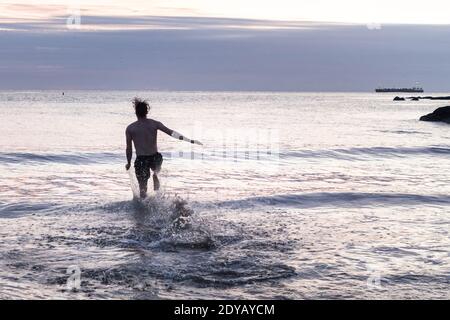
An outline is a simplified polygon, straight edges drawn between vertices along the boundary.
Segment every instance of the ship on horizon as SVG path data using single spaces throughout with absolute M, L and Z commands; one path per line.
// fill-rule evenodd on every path
M 415 87 L 409 88 L 379 88 L 375 89 L 375 92 L 379 93 L 382 92 L 387 92 L 394 93 L 392 92 L 415 93 L 423 93 L 424 91 L 422 87 L 416 86 Z

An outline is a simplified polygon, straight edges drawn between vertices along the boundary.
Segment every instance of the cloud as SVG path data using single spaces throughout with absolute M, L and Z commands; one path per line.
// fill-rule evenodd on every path
M 288 20 L 350 22 L 362 24 L 374 23 L 449 24 L 447 11 L 449 5 L 447 0 L 428 0 L 425 7 L 423 1 L 415 0 L 368 0 L 364 1 L 356 0 L 319 0 L 313 1 L 307 0 L 188 0 L 45 0 L 3 0 L 0 4 L 0 17 L 13 19 L 18 18 L 50 18 L 63 15 L 67 9 L 75 7 L 80 9 L 84 15 L 123 16 L 178 16 L 239 18 L 290 21 Z
M 2 19 L 8 19 L 8 21 L 13 22 L 27 20 L 38 20 L 43 19 L 45 20 L 52 16 L 64 15 L 67 11 L 67 6 L 63 5 L 59 5 L 45 4 L 38 5 L 21 3 L 0 3 L 0 16 Z
M 136 17 L 124 16 L 93 16 L 81 14 L 78 18 L 81 23 L 79 30 L 89 31 L 102 30 L 130 30 L 185 29 L 197 30 L 218 29 L 259 29 L 263 30 L 278 29 L 309 29 L 319 27 L 339 25 L 345 25 L 341 24 L 310 22 L 261 20 L 221 18 L 178 17 L 158 16 L 140 16 Z M 66 15 L 62 15 L 40 20 L 28 20 L 6 21 L 0 23 L 0 27 L 19 30 L 27 30 L 31 32 L 50 31 L 64 31 L 68 29 L 67 22 L 71 15 L 78 13 L 70 10 Z
M 364 25 L 351 25 L 287 22 L 241 19 L 177 17 L 108 17 L 88 16 L 81 20 L 91 25 L 120 26 L 116 29 L 100 30 L 68 30 L 61 26 L 62 18 L 8 25 L 0 27 L 23 29 L 29 32 L 9 31 L 0 32 L 0 43 L 4 44 L 0 49 L 0 89 L 138 89 L 169 90 L 254 90 L 309 91 L 338 91 L 371 90 L 380 85 L 392 85 L 409 86 L 419 80 L 426 90 L 444 90 L 449 87 L 450 64 L 447 59 L 450 54 L 450 43 L 442 40 L 450 37 L 450 26 L 416 26 L 384 25 L 380 30 L 370 30 Z M 128 26 L 147 26 L 141 29 L 133 29 Z

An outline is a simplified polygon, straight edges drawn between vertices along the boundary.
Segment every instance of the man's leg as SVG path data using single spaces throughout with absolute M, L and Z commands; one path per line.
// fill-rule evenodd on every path
M 135 162 L 136 177 L 138 181 L 139 185 L 140 192 L 140 196 L 142 199 L 146 198 L 147 194 L 147 190 L 148 180 L 150 177 L 150 169 L 145 161 L 140 161 L 136 163 Z
M 153 181 L 154 189 L 155 191 L 159 190 L 160 186 L 160 184 L 157 174 L 157 172 L 153 172 Z
M 140 196 L 142 199 L 146 198 L 147 194 L 147 192 L 148 178 L 144 179 L 138 179 L 140 192 Z
M 154 159 L 154 162 L 151 168 L 153 172 L 153 180 L 154 190 L 157 191 L 160 189 L 160 182 L 158 178 L 158 175 L 161 169 L 161 167 L 163 160 L 162 155 L 159 153 L 157 153 Z

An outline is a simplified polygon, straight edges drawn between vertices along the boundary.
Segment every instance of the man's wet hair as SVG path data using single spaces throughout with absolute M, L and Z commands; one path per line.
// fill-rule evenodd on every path
M 135 112 L 137 116 L 138 117 L 142 118 L 147 116 L 149 109 L 150 109 L 149 104 L 146 100 L 143 100 L 139 98 L 134 98 L 133 103 L 134 109 L 135 107 Z

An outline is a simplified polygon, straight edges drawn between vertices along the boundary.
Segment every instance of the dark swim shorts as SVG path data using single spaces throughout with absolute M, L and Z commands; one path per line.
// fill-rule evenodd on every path
M 150 175 L 150 169 L 157 172 L 161 169 L 162 161 L 163 163 L 163 158 L 161 154 L 159 153 L 155 153 L 157 154 L 146 156 L 137 156 L 137 157 L 134 163 L 136 176 L 138 180 L 140 180 L 149 179 Z

